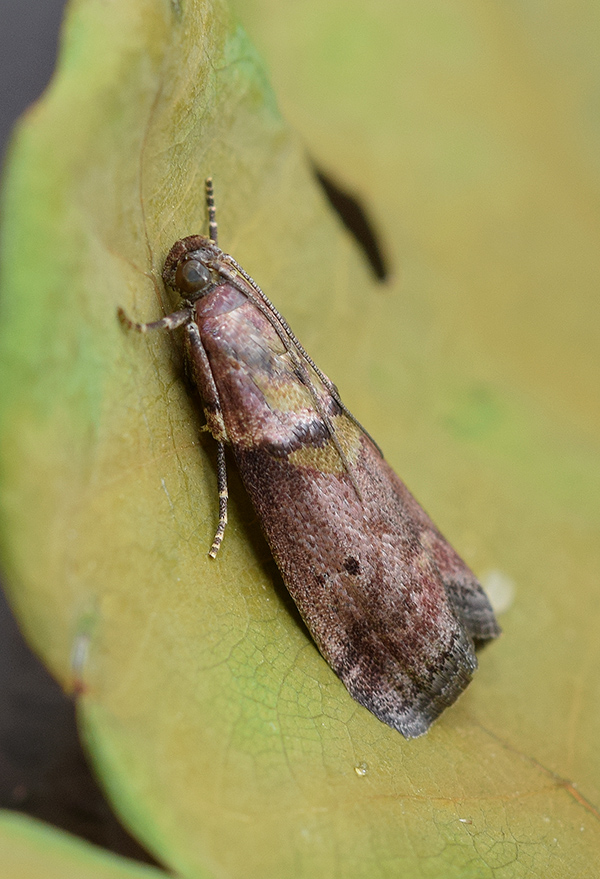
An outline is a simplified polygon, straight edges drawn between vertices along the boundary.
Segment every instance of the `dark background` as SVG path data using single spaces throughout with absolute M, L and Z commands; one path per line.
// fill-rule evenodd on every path
M 50 78 L 55 62 L 58 36 L 65 0 L 2 0 L 0 22 L 0 146 L 3 156 L 12 124 L 23 110 L 39 96 Z
M 87 764 L 77 736 L 74 704 L 63 692 L 24 642 L 4 595 L 0 589 L 0 808 L 16 809 L 56 825 L 116 852 L 149 862 L 153 861 L 120 825 L 103 796 Z M 55 62 L 65 0 L 0 0 L 0 153 L 4 163 L 11 129 L 18 116 L 39 97 L 51 77 Z M 1 222 L 11 221 L 3 216 Z

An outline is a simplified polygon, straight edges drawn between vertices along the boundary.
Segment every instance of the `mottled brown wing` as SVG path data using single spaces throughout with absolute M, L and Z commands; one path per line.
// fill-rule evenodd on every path
M 396 490 L 410 514 L 419 523 L 421 530 L 421 542 L 429 550 L 438 569 L 452 605 L 462 620 L 469 634 L 473 639 L 477 648 L 498 637 L 501 632 L 488 598 L 476 577 L 441 533 L 401 480 L 393 473 L 396 484 Z
M 184 309 L 150 324 L 134 324 L 121 314 L 124 324 L 142 332 L 185 325 L 185 342 L 191 375 L 202 397 L 209 428 L 218 445 L 219 525 L 209 554 L 216 556 L 226 524 L 227 487 L 224 446 L 230 444 L 285 583 L 320 650 L 353 697 L 380 719 L 410 738 L 424 733 L 433 721 L 466 687 L 476 666 L 475 647 L 500 633 L 489 604 L 476 579 L 439 532 L 341 402 L 334 386 L 312 361 L 281 316 L 246 272 L 211 239 L 192 235 L 174 244 L 164 264 L 163 279 L 182 293 Z M 210 235 L 217 236 L 211 180 L 206 180 Z
M 223 284 L 197 303 L 196 314 L 207 363 L 198 354 L 193 361 L 201 388 L 209 371 L 215 383 L 215 401 L 244 483 L 250 495 L 286 585 L 323 656 L 358 702 L 407 737 L 419 736 L 466 687 L 476 666 L 474 641 L 485 641 L 499 633 L 490 606 L 473 575 L 450 547 L 359 426 L 345 412 L 325 383 L 302 359 L 300 349 L 291 350 L 269 318 L 248 297 L 244 287 Z M 208 422 L 216 413 L 207 406 Z
M 234 448 L 235 457 L 286 585 L 323 656 L 343 682 L 353 697 L 381 719 L 408 737 L 420 736 L 468 684 L 477 665 L 472 638 L 483 641 L 499 634 L 492 611 L 480 585 L 368 439 L 357 431 L 346 446 L 355 449 L 351 468 L 360 490 L 360 500 L 343 467 L 331 472 L 317 459 L 325 450 L 304 449 L 282 459 L 262 448 Z M 338 428 L 344 419 L 347 439 L 356 430 L 342 414 L 335 419 Z

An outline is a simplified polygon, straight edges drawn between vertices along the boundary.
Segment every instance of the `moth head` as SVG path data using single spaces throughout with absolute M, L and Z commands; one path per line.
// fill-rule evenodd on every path
M 193 301 L 199 298 L 206 292 L 208 287 L 213 283 L 211 272 L 202 260 L 200 252 L 191 252 L 182 257 L 178 263 L 175 273 L 175 278 L 174 287 L 187 299 Z
M 167 255 L 163 271 L 163 279 L 166 284 L 179 292 L 184 300 L 192 302 L 200 298 L 207 293 L 217 280 L 215 272 L 209 266 L 210 262 L 221 253 L 213 242 L 203 236 L 190 236 L 176 242 Z

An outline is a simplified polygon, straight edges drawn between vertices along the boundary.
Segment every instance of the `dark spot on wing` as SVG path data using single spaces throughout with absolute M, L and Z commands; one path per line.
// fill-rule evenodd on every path
M 360 571 L 360 563 L 355 557 L 349 557 L 344 560 L 344 567 L 347 572 L 352 575 L 357 575 Z

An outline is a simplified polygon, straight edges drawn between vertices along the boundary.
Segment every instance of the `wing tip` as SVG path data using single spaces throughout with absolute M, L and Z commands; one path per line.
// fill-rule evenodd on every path
M 419 687 L 413 680 L 412 685 L 412 699 L 405 694 L 405 687 L 400 687 L 396 681 L 382 679 L 374 685 L 365 686 L 364 678 L 360 686 L 360 679 L 346 680 L 342 679 L 351 696 L 381 721 L 399 732 L 408 740 L 424 735 L 444 710 L 454 703 L 470 683 L 477 666 L 477 661 L 473 647 L 466 650 L 451 657 L 429 684 Z

